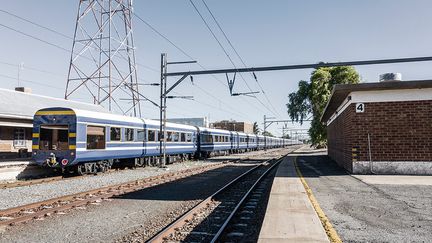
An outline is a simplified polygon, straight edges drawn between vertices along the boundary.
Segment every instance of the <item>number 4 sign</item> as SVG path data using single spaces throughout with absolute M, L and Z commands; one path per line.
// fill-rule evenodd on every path
M 356 107 L 355 105 L 356 109 L 356 113 L 363 113 L 365 109 L 364 104 L 362 103 L 356 103 Z

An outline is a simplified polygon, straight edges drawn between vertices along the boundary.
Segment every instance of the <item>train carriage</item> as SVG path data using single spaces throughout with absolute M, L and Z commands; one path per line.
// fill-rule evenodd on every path
M 218 129 L 205 128 L 199 127 L 199 133 L 200 138 L 199 145 L 200 155 L 203 157 L 208 157 L 212 155 L 224 154 L 228 154 L 231 149 L 235 146 L 235 136 L 229 131 Z
M 174 155 L 191 156 L 195 154 L 197 150 L 197 140 L 198 128 L 193 126 L 171 123 L 166 123 L 166 155 Z M 159 133 L 160 129 L 160 122 L 155 120 L 150 120 L 144 119 L 145 127 L 147 133 L 147 137 L 145 147 L 145 156 L 160 156 L 161 152 L 160 141 L 161 137 Z
M 118 115 L 75 109 L 57 107 L 44 109 L 37 111 L 34 117 L 33 132 L 33 158 L 37 164 L 65 170 L 74 170 L 80 174 L 87 173 L 94 173 L 108 169 L 115 163 L 136 166 L 159 162 L 162 150 L 161 145 L 160 125 L 159 121 L 136 118 Z M 189 158 L 193 156 L 205 157 L 238 152 L 298 144 L 299 141 L 266 137 L 261 135 L 248 134 L 223 130 L 197 127 L 172 123 L 166 123 L 166 145 L 167 162 L 178 159 Z
M 158 131 L 160 122 L 124 116 L 66 108 L 50 108 L 40 110 L 35 113 L 33 131 L 33 158 L 37 164 L 57 168 L 72 168 L 80 174 L 85 173 L 94 173 L 98 171 L 104 171 L 112 166 L 115 161 L 127 165 L 142 166 L 153 158 L 160 155 L 160 138 Z M 197 148 L 196 141 L 197 127 L 167 123 L 167 133 L 166 154 L 181 157 L 195 155 Z
M 238 135 L 238 139 L 239 143 L 238 147 L 238 151 L 242 152 L 246 152 L 248 148 L 248 135 L 245 133 L 239 132 L 237 133 Z

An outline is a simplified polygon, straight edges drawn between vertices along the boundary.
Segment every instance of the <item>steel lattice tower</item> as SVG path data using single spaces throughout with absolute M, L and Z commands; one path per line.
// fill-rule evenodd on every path
M 132 111 L 135 116 L 141 116 L 141 110 L 138 90 L 137 73 L 135 59 L 132 23 L 132 0 L 80 0 L 77 16 L 65 94 L 65 99 L 69 99 L 73 96 L 85 97 L 91 99 L 95 104 L 99 104 L 107 107 L 110 111 L 114 108 L 120 111 L 124 114 L 128 114 Z M 123 106 L 119 104 L 119 100 L 128 100 L 131 105 Z

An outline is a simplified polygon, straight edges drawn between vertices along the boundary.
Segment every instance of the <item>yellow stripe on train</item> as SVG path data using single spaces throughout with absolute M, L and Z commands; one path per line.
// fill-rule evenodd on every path
M 33 133 L 32 136 L 34 138 L 39 138 L 40 134 L 38 133 Z
M 72 138 L 76 137 L 76 133 L 69 133 L 69 137 Z
M 32 145 L 32 149 L 39 149 L 39 145 Z
M 76 149 L 76 145 L 69 145 L 69 150 L 75 150 Z
M 70 110 L 69 111 L 65 110 L 66 111 L 38 111 L 37 110 L 36 115 L 41 115 L 39 116 L 46 115 L 75 115 L 75 112 Z

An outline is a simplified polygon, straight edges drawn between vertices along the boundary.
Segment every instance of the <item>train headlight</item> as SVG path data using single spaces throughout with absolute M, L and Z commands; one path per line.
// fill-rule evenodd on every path
M 70 155 L 73 156 L 74 156 L 74 152 L 71 152 Z

